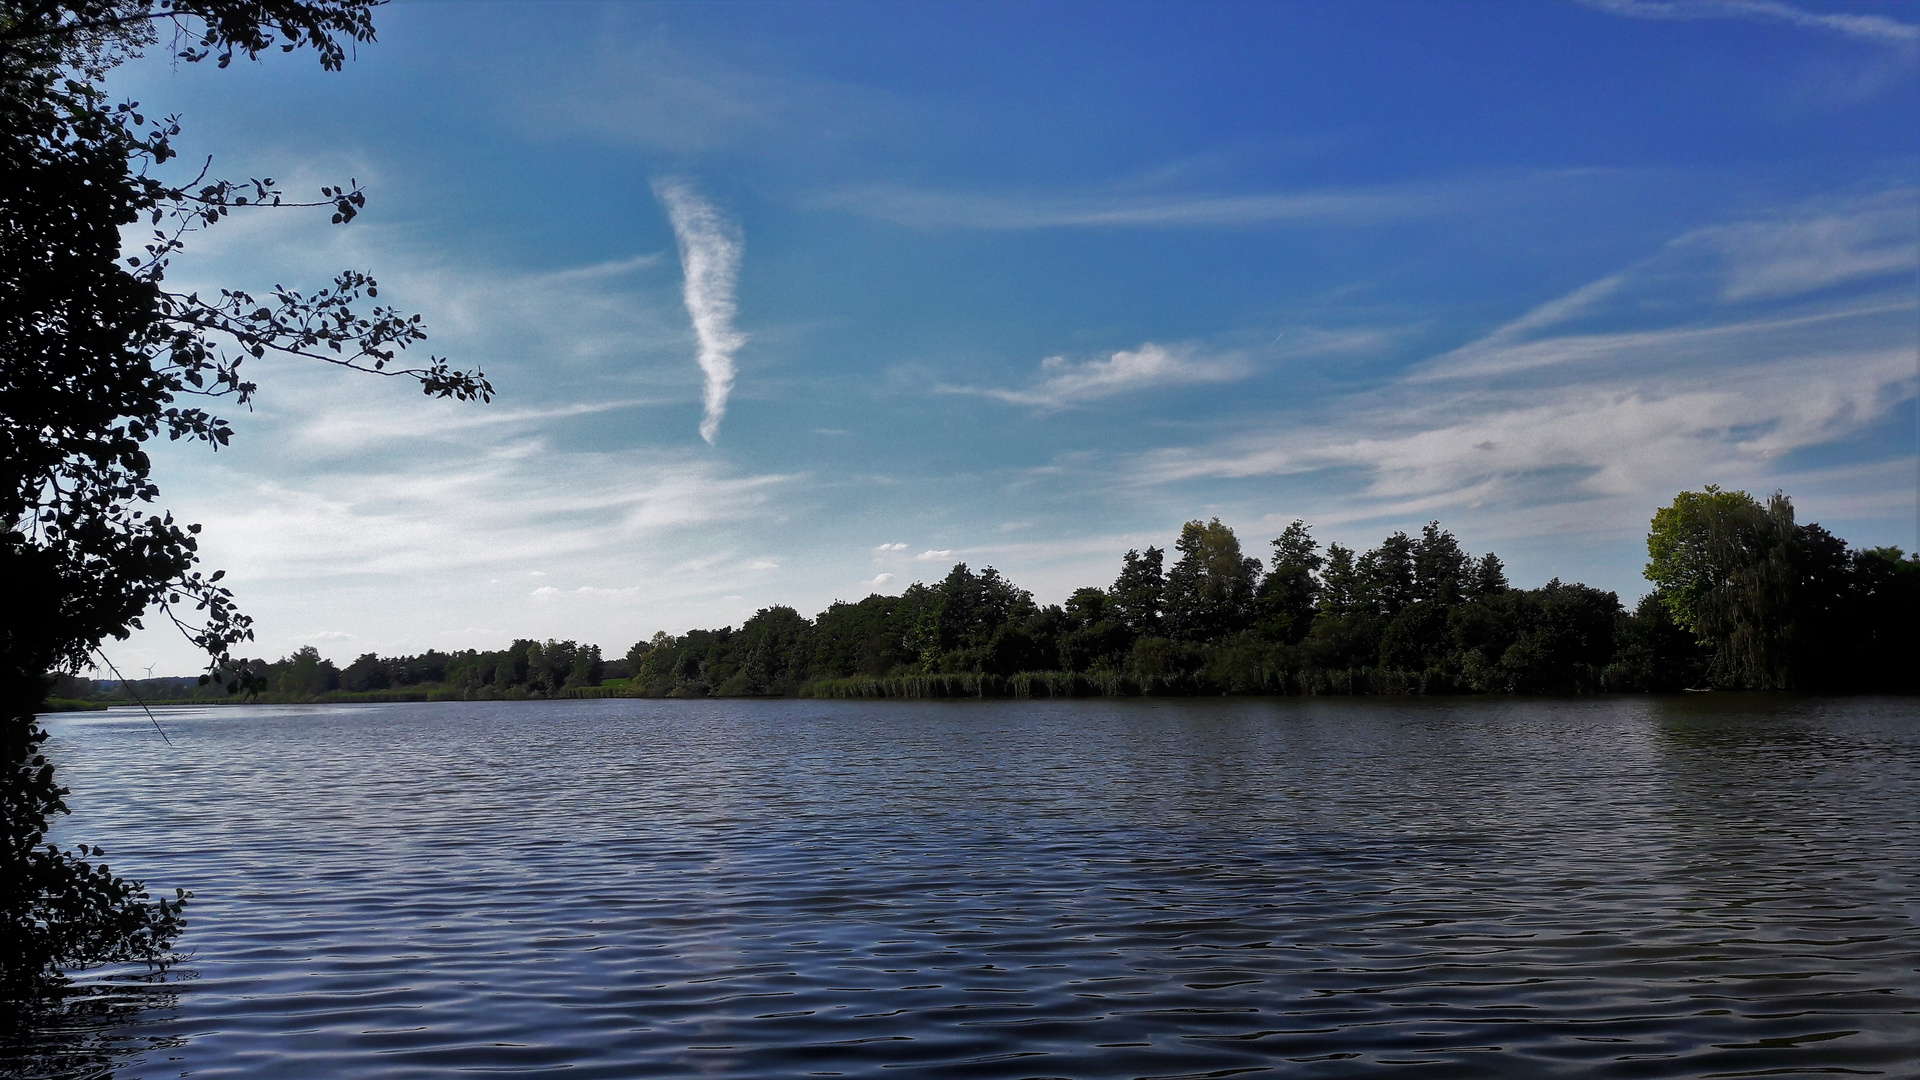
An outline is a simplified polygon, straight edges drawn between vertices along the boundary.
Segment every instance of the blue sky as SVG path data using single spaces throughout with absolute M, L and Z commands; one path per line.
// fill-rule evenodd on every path
M 1498 550 L 1518 585 L 1564 577 L 1638 596 L 1646 519 L 1677 491 L 1708 484 L 1792 493 L 1802 513 L 1858 543 L 1915 546 L 1920 265 L 1920 4 L 1596 0 L 1592 3 L 1002 4 L 396 4 L 379 12 L 380 39 L 335 75 L 301 55 L 217 69 L 146 60 L 120 72 L 117 90 L 184 119 L 183 157 L 302 191 L 351 176 L 369 189 L 369 211 L 344 229 L 296 211 L 237 217 L 202 235 L 176 268 L 175 284 L 319 287 L 340 267 L 373 271 L 392 303 L 425 314 L 434 351 L 485 369 L 501 392 L 491 406 L 427 402 L 384 380 L 268 363 L 230 450 L 167 446 L 155 458 L 167 505 L 208 527 L 205 551 L 259 622 L 255 653 L 275 658 L 308 643 L 333 657 L 503 645 L 514 636 L 577 638 L 616 653 L 657 631 L 730 624 L 777 602 L 803 611 L 941 576 L 954 561 L 999 567 L 1045 602 L 1111 579 L 1126 548 L 1168 543 L 1185 519 L 1221 516 L 1255 555 L 1295 516 L 1353 547 L 1437 518 L 1474 551 Z M 128 673 L 195 671 L 191 648 L 155 630 L 108 650 Z

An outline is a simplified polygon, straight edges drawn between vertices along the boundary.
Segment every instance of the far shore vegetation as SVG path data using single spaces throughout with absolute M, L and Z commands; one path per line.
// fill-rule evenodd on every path
M 1127 552 L 1111 585 L 1078 589 L 1060 605 L 1042 605 L 994 569 L 956 565 L 942 581 L 832 606 L 810 620 L 788 606 L 767 607 L 740 626 L 656 634 L 609 660 L 598 645 L 522 639 L 501 650 L 360 656 L 342 670 L 309 646 L 280 661 L 240 660 L 222 677 L 118 683 L 62 677 L 52 691 L 69 708 L 108 703 L 315 702 L 654 697 L 1033 697 L 1230 694 L 1402 694 L 1660 692 L 1725 689 L 1913 692 L 1920 682 L 1920 558 L 1893 548 L 1854 549 L 1818 525 L 1794 523 L 1791 501 L 1711 488 L 1682 494 L 1653 518 L 1647 575 L 1656 587 L 1628 611 L 1615 593 L 1555 580 L 1535 589 L 1512 588 L 1497 554 L 1471 555 L 1436 521 L 1414 535 L 1397 531 L 1366 552 L 1315 542 L 1310 526 L 1297 521 L 1272 540 L 1266 561 L 1245 553 L 1235 532 L 1217 520 L 1187 522 L 1168 554 L 1159 548 Z

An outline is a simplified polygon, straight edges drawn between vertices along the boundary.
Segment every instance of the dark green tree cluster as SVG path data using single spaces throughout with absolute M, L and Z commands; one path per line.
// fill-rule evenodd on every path
M 1659 587 L 1654 597 L 1674 626 L 1689 633 L 1709 649 L 1707 677 L 1714 685 L 1761 689 L 1913 689 L 1920 674 L 1920 552 L 1905 558 L 1897 547 L 1856 550 L 1817 524 L 1798 524 L 1790 498 L 1778 492 L 1763 503 L 1747 493 L 1709 486 L 1701 492 L 1686 492 L 1654 515 L 1646 576 Z
M 444 683 L 447 689 L 470 698 L 515 697 L 550 697 L 570 689 L 599 686 L 605 676 L 607 666 L 598 645 L 582 645 L 574 641 L 516 639 L 507 649 L 499 651 L 463 651 L 444 656 Z M 403 668 L 412 657 L 387 662 Z
M 571 641 L 516 639 L 507 649 L 491 651 L 469 650 L 385 657 L 365 652 L 343 670 L 309 645 L 278 661 L 235 659 L 228 666 L 247 688 L 237 699 L 224 685 L 189 679 L 152 679 L 125 683 L 84 683 L 70 678 L 60 681 L 68 695 L 94 701 L 127 702 L 230 701 L 307 702 L 317 700 L 350 700 L 350 695 L 415 694 L 472 700 L 552 697 L 573 689 L 599 687 L 608 676 L 625 677 L 625 662 L 604 662 L 600 647 Z
M 416 656 L 382 657 L 370 652 L 360 655 L 339 674 L 338 685 L 340 689 L 354 693 L 398 689 L 425 684 L 440 684 L 446 681 L 451 655 L 434 650 Z
M 1629 613 L 1614 593 L 1556 579 L 1536 589 L 1511 588 L 1496 554 L 1471 555 L 1436 521 L 1412 535 L 1397 531 L 1368 551 L 1317 543 L 1305 522 L 1295 521 L 1272 541 L 1268 562 L 1244 553 L 1233 530 L 1217 520 L 1187 522 L 1173 546 L 1173 564 L 1159 547 L 1127 552 L 1112 586 L 1077 589 L 1062 605 L 1041 605 L 995 570 L 958 565 L 938 584 L 914 584 L 901 594 L 834 604 L 810 622 L 788 607 L 765 608 L 741 627 L 656 635 L 628 651 L 632 691 L 657 696 L 747 696 L 845 690 L 848 679 L 885 693 L 887 681 L 974 677 L 961 685 L 1009 687 L 1014 676 L 1044 675 L 1048 685 L 1104 693 L 1558 693 L 1726 688 L 1915 689 L 1916 615 L 1920 613 L 1920 562 L 1894 549 L 1852 550 L 1817 525 L 1796 526 L 1784 495 L 1768 503 L 1712 490 L 1684 494 L 1654 519 L 1648 574 L 1658 587 Z

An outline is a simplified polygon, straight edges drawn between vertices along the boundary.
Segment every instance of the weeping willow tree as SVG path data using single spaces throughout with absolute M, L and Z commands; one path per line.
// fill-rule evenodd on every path
M 1655 512 L 1648 538 L 1646 577 L 1659 587 L 1659 597 L 1677 622 L 1713 651 L 1712 680 L 1723 686 L 1759 689 L 1788 689 L 1801 682 L 1797 653 L 1799 593 L 1804 575 L 1801 554 L 1803 528 L 1796 524 L 1791 498 L 1776 491 L 1764 504 L 1745 491 L 1725 491 L 1709 484 L 1702 492 L 1681 492 L 1672 504 Z

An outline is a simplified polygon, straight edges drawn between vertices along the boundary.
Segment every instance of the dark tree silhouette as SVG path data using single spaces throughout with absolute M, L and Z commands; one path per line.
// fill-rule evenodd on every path
M 0 576 L 15 592 L 0 609 L 0 845 L 0 983 L 12 989 L 57 979 L 62 969 L 118 959 L 163 962 L 182 923 L 178 901 L 150 902 L 139 884 L 109 874 L 93 848 L 62 852 L 43 844 L 51 816 L 67 809 L 33 716 L 50 671 L 77 671 L 107 637 L 125 638 L 155 608 L 206 651 L 215 671 L 239 684 L 229 650 L 252 632 L 216 573 L 196 570 L 198 529 L 159 509 L 145 444 L 159 436 L 225 445 L 232 429 L 207 407 L 217 397 L 245 406 L 256 390 L 242 364 L 276 354 L 416 380 L 432 396 L 488 400 L 493 390 L 481 373 L 457 371 L 438 357 L 410 366 L 401 353 L 425 337 L 418 318 L 379 304 L 377 281 L 351 269 L 312 295 L 277 286 L 262 296 L 231 289 L 212 296 L 166 288 L 168 263 L 193 233 L 259 207 L 319 206 L 344 225 L 366 204 L 355 184 L 322 187 L 315 201 L 288 200 L 270 178 L 231 182 L 170 167 L 181 125 L 131 102 L 112 102 L 100 85 L 109 71 L 170 37 L 174 57 L 183 63 L 311 48 L 328 70 L 339 70 L 353 44 L 372 40 L 371 0 L 6 0 L 0 3 Z

